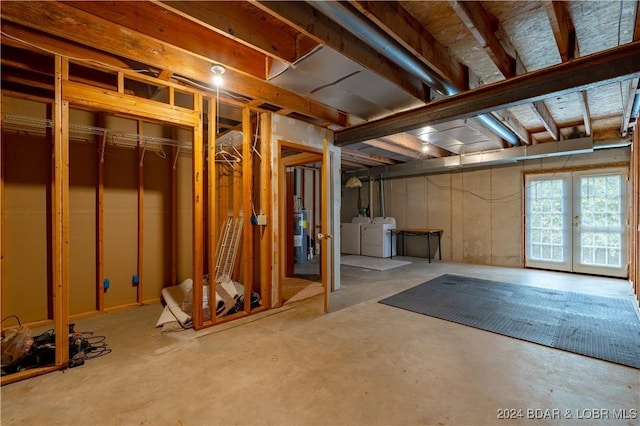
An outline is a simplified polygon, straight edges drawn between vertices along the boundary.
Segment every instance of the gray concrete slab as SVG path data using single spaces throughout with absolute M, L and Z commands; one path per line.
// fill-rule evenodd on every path
M 202 425 L 235 424 L 322 425 L 350 424 L 363 425 L 401 424 L 452 425 L 639 424 L 637 410 L 634 418 L 614 419 L 614 415 L 632 417 L 640 405 L 640 371 L 408 312 L 378 303 L 380 299 L 444 273 L 458 274 L 611 296 L 634 297 L 627 281 L 548 272 L 439 262 L 428 264 L 425 259 L 399 258 L 413 261 L 410 265 L 383 272 L 343 266 L 341 290 L 331 296 L 332 313 L 322 314 L 322 296 L 316 297 L 210 329 L 162 334 L 154 325 L 162 309 L 158 304 L 78 320 L 75 328 L 106 335 L 112 354 L 89 361 L 83 366 L 4 386 L 1 390 L 2 425 Z M 558 418 L 535 418 L 547 411 Z M 607 409 L 607 419 L 587 418 L 604 413 Z

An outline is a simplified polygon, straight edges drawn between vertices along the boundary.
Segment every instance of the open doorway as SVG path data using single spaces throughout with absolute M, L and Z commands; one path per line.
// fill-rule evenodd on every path
M 323 157 L 322 152 L 309 147 L 289 143 L 281 142 L 279 154 L 279 178 L 280 192 L 285 195 L 281 199 L 280 219 L 284 229 L 280 240 L 282 257 L 280 276 L 280 304 L 291 303 L 324 293 L 320 260 L 320 245 L 317 237 L 321 224 L 321 172 Z

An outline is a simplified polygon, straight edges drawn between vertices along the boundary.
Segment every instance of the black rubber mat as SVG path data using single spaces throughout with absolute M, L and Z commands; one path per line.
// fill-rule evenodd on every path
M 640 321 L 631 300 L 590 295 L 446 274 L 380 301 L 384 304 L 449 321 L 575 353 L 640 369 Z

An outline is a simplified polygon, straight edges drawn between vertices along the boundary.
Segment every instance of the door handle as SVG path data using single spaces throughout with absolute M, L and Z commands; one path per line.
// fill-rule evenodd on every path
M 319 233 L 317 235 L 318 240 L 320 240 L 329 239 L 333 237 L 331 234 L 327 234 Z

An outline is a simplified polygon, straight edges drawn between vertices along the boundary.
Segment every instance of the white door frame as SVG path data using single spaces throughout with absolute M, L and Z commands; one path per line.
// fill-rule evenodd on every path
M 628 277 L 627 228 L 627 170 L 623 167 L 609 168 L 562 172 L 538 173 L 525 174 L 525 224 L 524 228 L 525 238 L 525 267 L 530 267 L 563 271 L 622 277 Z M 601 176 L 621 175 L 620 199 L 621 229 L 620 228 L 621 243 L 620 250 L 621 264 L 619 268 L 600 265 L 593 265 L 582 263 L 581 254 L 582 231 L 586 228 L 582 221 L 580 200 L 581 196 L 580 182 L 582 177 Z M 561 218 L 563 261 L 555 261 L 536 260 L 532 252 L 533 248 L 530 239 L 536 237 L 532 233 L 551 226 L 558 229 L 558 215 L 550 214 L 549 219 L 542 224 L 533 222 L 532 207 L 529 201 L 530 191 L 534 189 L 531 183 L 544 181 L 548 182 L 554 180 L 561 181 L 554 186 L 553 190 L 542 195 L 543 204 L 556 205 L 561 201 Z M 559 246 L 552 246 L 557 241 L 543 241 L 548 250 L 560 250 Z M 539 214 L 544 217 L 545 211 Z

